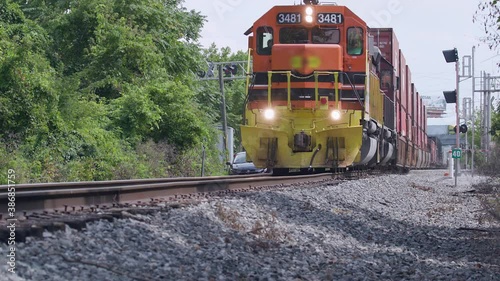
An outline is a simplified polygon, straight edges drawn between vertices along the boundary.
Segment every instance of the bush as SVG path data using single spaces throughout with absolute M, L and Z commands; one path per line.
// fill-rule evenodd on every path
M 500 221 L 500 152 L 500 146 L 498 145 L 492 149 L 492 150 L 486 161 L 478 165 L 478 169 L 479 173 L 488 176 L 488 180 L 482 183 L 475 186 L 475 190 L 476 189 L 480 195 L 480 199 L 485 210 L 490 216 L 493 219 Z
M 495 178 L 499 178 L 500 176 L 500 145 L 497 145 L 492 147 L 491 153 L 487 156 L 489 157 L 484 157 L 483 161 L 478 162 L 477 170 L 482 174 L 491 177 Z

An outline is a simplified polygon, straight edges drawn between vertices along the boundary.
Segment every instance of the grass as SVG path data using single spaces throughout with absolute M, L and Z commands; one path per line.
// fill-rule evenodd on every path
M 482 174 L 488 177 L 488 180 L 482 183 L 475 185 L 474 187 L 479 195 L 479 198 L 487 215 L 488 215 L 487 219 L 491 219 L 500 222 L 500 145 L 497 145 L 492 151 L 489 156 L 488 161 L 483 163 L 478 167 L 478 171 Z

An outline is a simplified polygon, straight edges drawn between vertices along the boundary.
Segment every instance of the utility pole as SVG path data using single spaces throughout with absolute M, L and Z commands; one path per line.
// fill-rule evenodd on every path
M 486 162 L 488 158 L 490 148 L 489 146 L 491 139 L 490 133 L 491 129 L 491 113 L 493 101 L 494 98 L 491 98 L 491 93 L 500 92 L 500 89 L 491 87 L 499 82 L 500 82 L 500 76 L 493 77 L 482 70 L 479 81 L 480 89 L 476 89 L 476 82 L 473 70 L 472 116 L 472 132 L 473 136 L 472 141 L 472 175 L 474 175 L 475 140 L 474 138 L 475 134 L 475 116 L 474 93 L 480 93 L 480 110 L 481 114 L 480 125 L 480 146 L 481 150 L 486 152 Z M 474 47 L 473 49 L 473 56 L 474 54 Z
M 455 130 L 456 138 L 456 148 L 460 148 L 460 139 L 459 141 L 460 133 L 459 110 L 459 102 L 460 98 L 459 93 L 459 78 L 460 80 L 459 71 L 459 60 L 457 59 L 455 63 L 456 79 L 456 109 L 455 107 L 456 113 L 456 132 Z M 455 187 L 457 187 L 457 179 L 459 175 L 460 171 L 460 160 L 459 158 L 455 158 L 455 166 L 456 164 L 455 171 Z
M 470 119 L 471 121 L 471 98 L 466 97 L 464 98 L 463 99 L 463 103 L 462 116 L 465 122 L 466 125 Z M 467 171 L 467 167 L 469 162 L 468 160 L 469 150 L 468 135 L 469 131 L 467 130 L 465 133 L 465 168 Z
M 481 141 L 482 145 L 481 146 L 483 150 L 488 151 L 488 129 L 489 121 L 488 123 L 489 117 L 489 107 L 490 109 L 489 102 L 488 94 L 489 86 L 489 74 L 483 71 L 483 92 L 482 96 L 483 96 L 482 100 L 483 100 L 482 106 L 483 108 L 482 113 L 483 111 L 482 118 L 482 130 Z M 488 160 L 487 154 L 486 153 L 486 163 Z
M 475 46 L 473 46 L 472 49 L 472 65 L 471 63 L 472 69 L 472 119 L 472 142 L 471 169 L 471 173 L 473 177 L 474 175 L 474 167 L 475 147 L 475 103 L 474 99 L 475 87 L 475 63 L 474 59 L 475 51 Z
M 219 72 L 218 74 L 220 91 L 221 95 L 221 99 L 222 103 L 221 108 L 222 123 L 223 137 L 223 148 L 224 162 L 228 161 L 227 152 L 228 149 L 227 144 L 227 124 L 226 111 L 226 107 L 224 89 L 224 82 L 222 72 L 223 74 L 223 65 L 219 63 L 218 68 Z
M 458 68 L 457 71 L 457 104 L 458 102 L 458 91 L 459 83 L 468 79 L 472 77 L 471 70 L 473 64 L 473 60 L 471 56 L 466 55 L 462 57 L 462 75 L 458 74 Z M 462 118 L 464 119 L 464 123 L 467 124 L 468 119 L 468 112 L 467 108 L 470 108 L 470 103 L 466 102 L 471 98 L 464 98 L 463 103 L 463 107 Z M 467 136 L 468 138 L 467 131 L 465 133 L 465 145 L 464 149 L 465 153 L 465 170 L 467 170 L 468 156 L 468 143 Z M 458 159 L 458 167 L 457 169 L 460 174 L 460 159 Z M 464 78 L 461 80 L 459 79 Z M 459 134 L 458 137 L 459 139 Z

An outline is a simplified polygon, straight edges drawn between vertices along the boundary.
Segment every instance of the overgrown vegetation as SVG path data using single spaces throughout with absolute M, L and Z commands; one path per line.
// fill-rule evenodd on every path
M 500 221 L 500 103 L 495 110 L 492 110 L 492 121 L 491 126 L 492 142 L 490 151 L 486 153 L 481 152 L 476 154 L 477 171 L 481 174 L 487 176 L 488 180 L 473 187 L 479 192 L 480 199 L 485 210 L 488 214 L 490 218 Z M 479 141 L 480 137 L 478 132 L 475 137 Z
M 500 36 L 499 32 L 500 28 L 500 6 L 497 0 L 488 0 L 482 1 L 478 4 L 478 10 L 475 12 L 473 20 L 476 22 L 480 23 L 486 35 L 480 39 L 488 45 L 490 49 L 494 50 L 497 49 L 500 44 Z
M 474 187 L 483 195 L 480 197 L 486 211 L 490 214 L 492 218 L 500 221 L 500 103 L 498 103 L 495 109 L 494 105 L 492 111 L 491 134 L 493 143 L 491 151 L 486 154 L 476 154 L 478 172 L 489 177 L 488 181 L 480 184 Z M 498 0 L 488 0 L 479 2 L 478 9 L 474 16 L 474 21 L 480 23 L 484 29 L 485 35 L 481 40 L 488 45 L 490 49 L 497 50 L 500 45 L 500 5 Z M 477 142 L 480 138 L 479 131 L 474 137 Z
M 80 0 L 42 1 L 0 0 L 0 174 L 7 175 L 7 168 L 16 170 L 16 183 L 97 180 L 200 175 L 203 143 L 206 149 L 205 175 L 224 173 L 224 168 L 216 145 L 218 133 L 215 127 L 220 121 L 220 97 L 217 82 L 198 82 L 195 73 L 207 58 L 217 60 L 241 57 L 242 53 L 231 54 L 229 48 L 202 50 L 197 42 L 205 18 L 197 12 L 182 8 L 182 0 L 165 1 L 161 0 Z M 242 83 L 233 83 L 226 86 L 228 125 L 237 127 L 243 100 Z M 8 177 L 0 177 L 0 184 L 5 184 Z
M 475 186 L 474 187 L 480 195 L 480 199 L 485 210 L 489 214 L 490 218 L 500 221 L 500 151 L 500 146 L 498 142 L 497 144 L 492 150 L 488 157 L 487 161 L 480 165 L 477 170 L 482 174 L 488 176 L 488 180 Z

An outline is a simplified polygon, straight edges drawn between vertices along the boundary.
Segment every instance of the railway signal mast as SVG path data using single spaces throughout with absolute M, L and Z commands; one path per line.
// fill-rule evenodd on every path
M 444 93 L 447 103 L 456 103 L 457 123 L 457 128 L 460 128 L 459 121 L 459 113 L 458 109 L 459 95 L 459 82 L 472 78 L 472 98 L 464 98 L 464 104 L 463 117 L 466 123 L 470 118 L 472 127 L 471 162 L 471 172 L 473 176 L 474 174 L 475 140 L 475 102 L 474 93 L 481 93 L 481 110 L 483 113 L 481 123 L 481 142 L 480 146 L 482 151 L 486 151 L 488 158 L 491 129 L 491 114 L 493 99 L 490 93 L 500 92 L 500 88 L 494 86 L 500 83 L 500 76 L 493 77 L 483 71 L 480 77 L 475 77 L 474 60 L 475 47 L 472 47 L 472 56 L 463 56 L 463 68 L 462 75 L 459 74 L 459 69 L 458 52 L 456 48 L 452 50 L 443 50 L 446 62 L 455 62 L 456 66 L 456 91 L 445 91 Z M 455 175 L 455 186 L 456 184 L 456 178 L 459 168 L 456 164 Z M 457 147 L 459 147 L 459 136 L 457 131 L 456 135 L 457 141 Z M 479 88 L 476 84 L 477 78 L 479 78 Z M 466 135 L 466 150 L 467 148 L 467 137 Z
M 455 100 L 456 124 L 457 131 L 455 131 L 456 139 L 456 149 L 460 149 L 460 141 L 458 129 L 460 126 L 460 119 L 458 111 L 459 94 L 458 87 L 460 77 L 458 73 L 458 52 L 457 48 L 450 50 L 444 50 L 443 52 L 444 58 L 448 64 L 449 63 L 454 62 L 455 64 L 456 86 L 455 91 L 451 91 L 443 92 L 447 103 L 453 103 L 453 100 Z M 459 164 L 458 157 L 453 157 L 455 160 L 455 187 L 457 187 L 458 169 Z
M 227 141 L 228 137 L 225 96 L 224 91 L 224 81 L 228 81 L 249 78 L 248 73 L 251 73 L 249 68 L 250 66 L 248 61 L 231 61 L 227 62 L 207 62 L 207 68 L 203 70 L 200 70 L 196 73 L 201 81 L 218 80 L 220 89 L 221 97 L 221 113 L 223 137 L 223 147 L 224 163 L 228 161 L 227 157 L 228 155 L 227 151 L 229 150 Z

